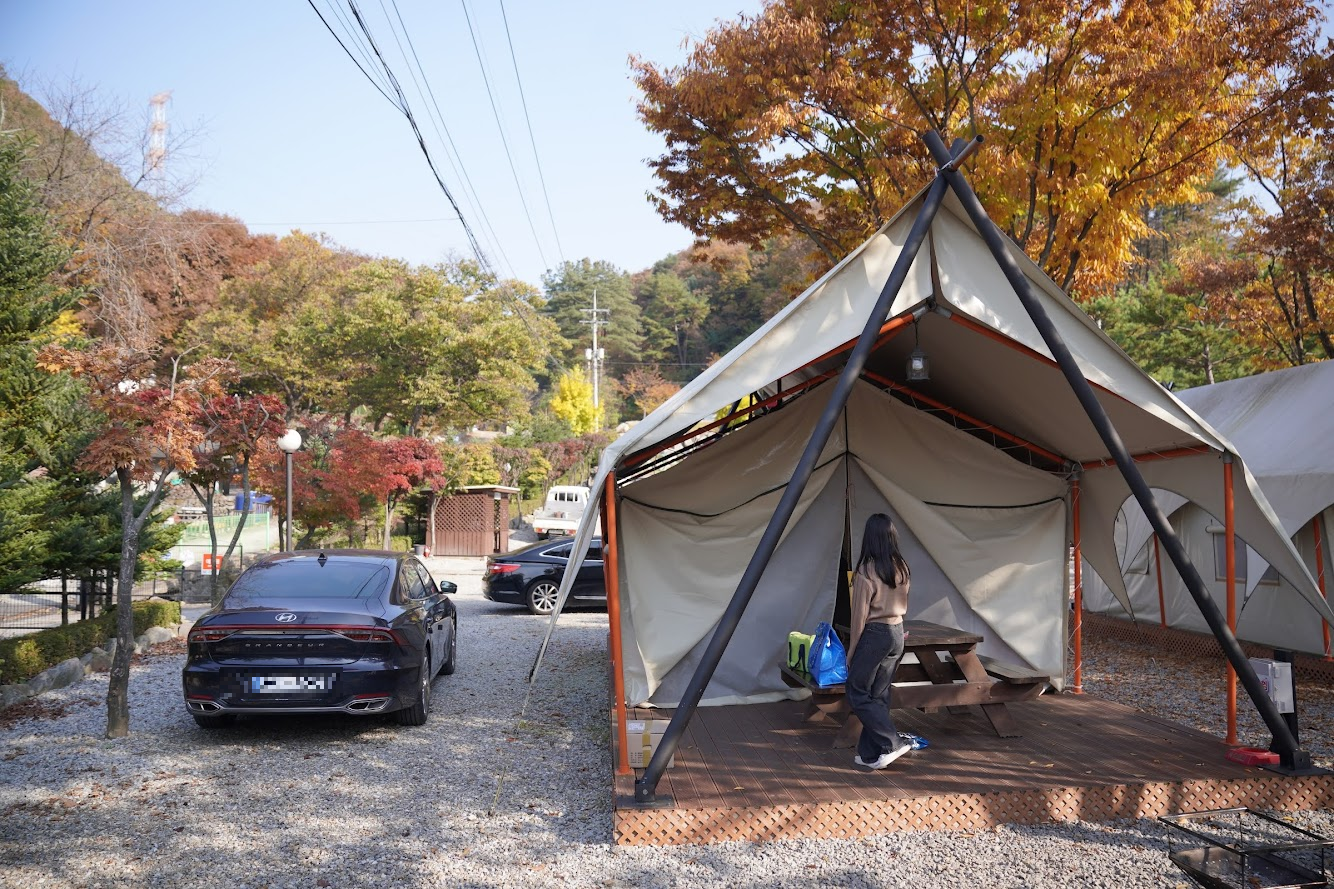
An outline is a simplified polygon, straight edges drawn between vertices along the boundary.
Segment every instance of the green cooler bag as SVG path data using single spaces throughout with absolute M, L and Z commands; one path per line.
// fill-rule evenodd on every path
M 788 654 L 787 663 L 790 668 L 802 672 L 807 672 L 807 654 L 814 637 L 810 634 L 793 631 L 789 633 L 788 642 Z

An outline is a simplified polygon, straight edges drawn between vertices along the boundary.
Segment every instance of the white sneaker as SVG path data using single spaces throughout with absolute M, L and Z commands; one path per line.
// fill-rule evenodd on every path
M 894 761 L 913 749 L 911 745 L 905 745 L 882 755 L 872 763 L 859 763 L 875 770 L 884 769 Z

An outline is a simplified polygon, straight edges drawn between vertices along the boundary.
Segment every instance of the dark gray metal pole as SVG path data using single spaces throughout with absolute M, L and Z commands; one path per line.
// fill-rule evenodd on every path
M 874 308 L 836 383 L 806 447 L 731 600 L 718 625 L 643 775 L 635 782 L 635 801 L 654 802 L 657 785 L 725 650 L 792 515 L 835 424 L 865 366 L 886 316 L 930 227 L 946 191 L 944 180 L 938 176 L 927 192 L 922 206 Z
M 1030 290 L 1030 283 L 1008 250 L 1000 232 L 988 217 L 980 201 L 961 174 L 951 169 L 942 169 L 941 173 L 957 196 L 1004 273 L 1113 458 L 1168 554 L 1270 731 L 1284 768 L 1291 770 L 1311 769 L 1310 755 L 1300 749 L 1273 702 L 1268 698 L 1239 644 L 1205 588 L 1202 580 L 1102 406 L 1052 321 Z M 951 161 L 951 154 L 938 134 L 932 130 L 923 137 L 935 160 L 943 166 Z

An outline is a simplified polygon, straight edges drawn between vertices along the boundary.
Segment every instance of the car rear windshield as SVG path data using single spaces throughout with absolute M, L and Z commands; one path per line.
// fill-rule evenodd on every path
M 279 561 L 258 565 L 245 572 L 231 587 L 227 596 L 253 599 L 272 598 L 377 598 L 384 591 L 392 575 L 389 565 L 379 562 L 329 559 L 322 566 L 316 558 Z

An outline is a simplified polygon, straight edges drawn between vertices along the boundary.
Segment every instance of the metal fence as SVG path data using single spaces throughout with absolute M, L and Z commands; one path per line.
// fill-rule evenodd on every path
M 50 579 L 31 584 L 22 591 L 10 594 L 0 595 L 0 638 L 14 636 L 95 617 L 111 604 L 112 592 L 112 581 L 109 575 L 104 574 L 96 577 Z
M 183 566 L 171 575 L 158 576 L 136 583 L 132 595 L 135 600 L 164 595 L 185 602 L 211 603 L 227 589 L 243 567 L 272 545 L 276 534 L 269 512 L 255 512 L 247 516 L 242 538 L 229 559 L 220 558 L 241 518 L 239 514 L 218 516 L 215 520 L 219 553 L 216 564 L 208 538 L 207 520 L 189 521 L 180 542 L 170 550 L 168 557 Z M 114 577 L 108 570 L 89 577 L 54 578 L 33 583 L 17 593 L 0 595 L 0 639 L 94 618 L 113 603 Z M 211 581 L 214 573 L 219 577 L 216 585 Z

